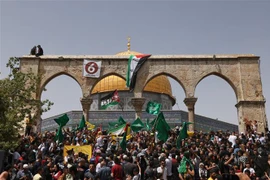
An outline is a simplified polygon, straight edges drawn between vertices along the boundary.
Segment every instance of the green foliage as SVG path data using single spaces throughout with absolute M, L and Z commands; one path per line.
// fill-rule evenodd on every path
M 33 74 L 30 69 L 28 73 L 24 73 L 20 72 L 19 68 L 19 59 L 15 58 L 10 58 L 8 64 L 7 62 L 7 67 L 10 68 L 11 72 L 8 78 L 0 80 L 0 149 L 14 149 L 18 144 L 18 132 L 21 127 L 20 123 L 26 115 L 30 115 L 31 113 L 35 112 L 36 115 L 48 111 L 53 103 L 48 100 L 42 101 L 36 99 L 36 93 L 39 87 L 41 77 Z M 35 115 L 34 117 L 30 118 L 30 122 L 36 119 Z

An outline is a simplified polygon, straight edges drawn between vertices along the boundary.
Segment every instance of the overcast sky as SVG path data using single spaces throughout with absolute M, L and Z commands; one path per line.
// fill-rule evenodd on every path
M 131 50 L 156 55 L 185 54 L 254 54 L 261 57 L 261 71 L 264 95 L 267 101 L 270 97 L 270 1 L 220 1 L 216 2 L 199 0 L 190 2 L 184 1 L 99 1 L 44 1 L 5 1 L 0 1 L 1 30 L 0 65 L 1 79 L 7 76 L 9 72 L 5 65 L 10 57 L 15 56 L 19 57 L 28 54 L 34 45 L 41 44 L 46 55 L 112 55 L 127 49 L 127 37 L 131 35 Z M 217 76 L 209 76 L 198 84 L 195 95 L 198 99 L 195 108 L 195 113 L 232 123 L 237 124 L 236 97 L 233 90 L 227 82 Z M 43 118 L 48 117 L 72 110 L 82 110 L 79 100 L 82 95 L 80 88 L 76 82 L 69 77 L 63 75 L 54 79 L 46 86 L 47 91 L 42 94 L 42 100 L 47 98 L 55 103 L 50 112 L 44 114 Z M 184 98 L 184 92 L 181 86 L 172 80 L 173 95 L 178 99 L 174 109 L 188 110 L 183 102 Z M 269 102 L 266 102 L 266 114 L 270 115 Z

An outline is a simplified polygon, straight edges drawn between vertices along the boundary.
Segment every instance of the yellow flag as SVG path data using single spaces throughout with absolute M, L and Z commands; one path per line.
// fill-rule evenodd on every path
M 128 139 L 132 138 L 131 129 L 131 128 L 132 127 L 128 126 L 126 137 L 126 140 L 130 140 Z
M 95 127 L 96 126 L 90 123 L 91 122 L 86 122 L 87 129 L 90 130 L 94 129 Z
M 67 151 L 74 149 L 72 150 L 76 153 L 77 153 L 81 152 L 87 155 L 88 155 L 88 160 L 90 160 L 92 156 L 92 146 L 90 145 L 77 146 L 65 145 L 64 148 L 63 155 L 64 157 L 67 156 Z

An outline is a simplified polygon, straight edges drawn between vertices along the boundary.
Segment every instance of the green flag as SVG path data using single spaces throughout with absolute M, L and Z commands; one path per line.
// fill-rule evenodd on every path
M 163 140 L 165 143 L 167 140 L 169 135 L 168 132 L 170 131 L 170 127 L 167 123 L 162 112 L 161 111 L 156 119 L 155 126 L 155 130 L 158 132 L 157 137 L 159 140 Z
M 124 134 L 122 139 L 120 143 L 120 147 L 124 150 L 122 151 L 126 151 L 126 147 L 127 145 L 126 140 L 127 132 L 129 124 L 126 124 L 125 128 L 124 129 Z
M 119 117 L 117 122 L 109 122 L 109 129 L 115 128 L 116 126 L 120 126 L 127 123 L 126 122 L 121 116 Z
M 177 138 L 177 142 L 176 143 L 178 150 L 181 146 L 181 141 L 186 138 L 188 137 L 188 132 L 187 134 L 188 129 L 188 125 L 193 123 L 189 122 L 183 122 L 183 124 L 182 129 L 181 129 Z
M 83 114 L 79 125 L 78 130 L 82 130 L 85 126 L 86 128 L 86 122 Z
M 131 125 L 131 127 L 132 131 L 137 132 L 144 128 L 144 125 L 140 118 L 137 118 Z
M 158 115 L 160 111 L 161 107 L 161 104 L 160 104 L 156 102 L 149 101 L 147 105 L 146 112 L 150 113 L 148 114 Z
M 179 173 L 185 173 L 186 171 L 186 163 L 189 162 L 191 168 L 193 169 L 193 163 L 190 161 L 189 156 L 189 151 L 185 151 L 187 152 L 184 152 L 184 155 L 180 163 L 178 170 Z
M 68 114 L 64 114 L 64 115 L 56 119 L 53 120 L 59 125 L 59 127 L 57 133 L 55 137 L 55 141 L 59 140 L 57 141 L 62 142 L 64 138 L 62 131 L 62 128 L 68 123 L 69 119 L 67 115 Z

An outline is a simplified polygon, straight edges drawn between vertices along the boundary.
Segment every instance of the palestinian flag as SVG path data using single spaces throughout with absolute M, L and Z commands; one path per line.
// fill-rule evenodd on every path
M 122 139 L 125 132 L 125 130 L 126 124 L 124 124 L 119 127 L 109 130 L 109 133 L 108 133 L 111 137 L 115 139 L 117 137 L 118 139 Z M 126 140 L 128 140 L 132 138 L 131 129 L 130 124 L 127 129 L 126 138 Z
M 126 151 L 127 141 L 127 135 L 128 131 L 127 133 L 129 125 L 130 124 L 126 124 L 125 128 L 124 129 L 124 134 L 122 139 L 120 143 L 120 147 L 121 147 L 123 151 Z
M 128 61 L 128 65 L 126 81 L 126 87 L 130 87 L 129 88 L 131 92 L 134 90 L 136 82 L 137 74 L 139 70 L 143 65 L 146 61 L 151 55 L 131 55 Z
M 127 123 L 123 124 L 115 128 L 109 130 L 108 134 L 118 136 L 122 135 L 124 132 L 125 126 L 126 128 L 126 124 Z
M 116 105 L 119 104 L 120 100 L 118 93 L 118 91 L 116 90 L 113 92 L 112 92 L 104 97 L 100 99 L 101 103 L 101 109 L 106 109 L 110 106 Z

